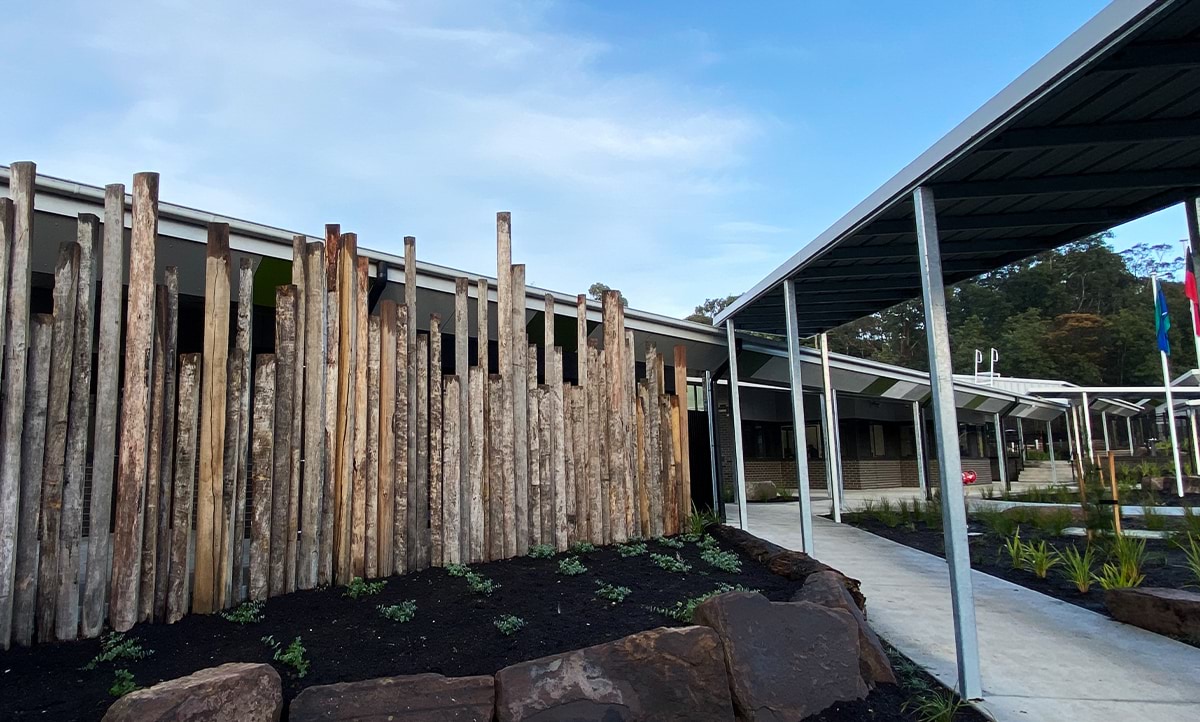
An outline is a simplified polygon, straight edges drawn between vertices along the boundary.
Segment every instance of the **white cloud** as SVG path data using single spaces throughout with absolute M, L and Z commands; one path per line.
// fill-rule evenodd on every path
M 759 251 L 726 253 L 709 240 L 784 232 L 766 223 L 720 221 L 725 204 L 754 185 L 742 173 L 748 147 L 762 134 L 762 120 L 699 88 L 681 87 L 670 77 L 601 71 L 599 61 L 621 50 L 582 32 L 553 27 L 547 18 L 552 4 L 508 2 L 255 2 L 163 0 L 103 7 L 81 1 L 71 12 L 71 29 L 22 98 L 47 120 L 37 134 L 17 133 L 0 122 L 11 152 L 38 160 L 44 172 L 96 184 L 125 180 L 137 169 L 162 172 L 162 199 L 312 233 L 328 221 L 359 232 L 363 246 L 397 250 L 401 235 L 418 234 L 421 257 L 476 273 L 492 273 L 494 211 L 514 211 L 514 258 L 527 263 L 530 283 L 570 292 L 598 280 L 623 289 L 636 307 L 682 316 L 700 299 L 730 290 L 711 286 L 705 256 L 721 257 L 742 268 Z M 55 97 L 57 76 L 84 71 L 92 94 L 86 103 L 67 105 Z M 59 14 L 43 9 L 27 20 L 44 33 L 58 24 Z

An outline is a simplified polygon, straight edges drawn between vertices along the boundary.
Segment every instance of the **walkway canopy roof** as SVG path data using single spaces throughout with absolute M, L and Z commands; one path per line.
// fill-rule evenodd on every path
M 920 185 L 931 189 L 936 200 L 945 282 L 961 281 L 1179 203 L 1200 189 L 1200 3 L 1183 0 L 1116 0 L 870 196 L 718 315 L 716 323 L 735 318 L 739 329 L 784 334 L 783 281 L 796 280 L 800 336 L 818 333 L 921 295 L 912 193 Z

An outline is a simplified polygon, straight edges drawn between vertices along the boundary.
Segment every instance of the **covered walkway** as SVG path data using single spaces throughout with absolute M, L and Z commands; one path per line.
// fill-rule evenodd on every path
M 985 708 L 1000 722 L 1108 722 L 1112 720 L 1180 721 L 1200 719 L 1200 650 L 979 572 L 972 572 Z M 956 683 L 955 648 L 947 565 L 941 559 L 847 525 L 816 519 L 813 528 L 818 558 L 862 581 L 872 627 L 887 641 L 950 687 Z M 799 548 L 800 537 L 796 506 L 789 504 L 750 504 L 749 527 L 758 535 L 789 548 Z

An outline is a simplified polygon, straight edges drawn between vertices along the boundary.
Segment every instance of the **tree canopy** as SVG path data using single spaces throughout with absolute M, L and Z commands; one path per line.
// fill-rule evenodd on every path
M 1009 376 L 1059 379 L 1080 384 L 1135 385 L 1161 383 L 1161 371 L 1155 339 L 1154 306 L 1150 290 L 1150 273 L 1159 273 L 1172 322 L 1169 334 L 1173 370 L 1193 369 L 1197 364 L 1189 308 L 1182 283 L 1171 280 L 1184 264 L 1171 244 L 1139 245 L 1118 253 L 1109 245 L 1110 235 L 1103 233 L 1042 254 L 947 288 L 947 311 L 955 373 L 972 373 L 976 348 L 987 358 L 990 347 L 999 350 L 998 373 Z M 923 370 L 928 368 L 923 309 L 917 298 L 829 332 L 831 350 Z

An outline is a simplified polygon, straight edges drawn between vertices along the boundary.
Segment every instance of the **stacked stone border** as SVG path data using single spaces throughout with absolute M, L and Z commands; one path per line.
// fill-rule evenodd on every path
M 561 719 L 684 722 L 711 720 L 802 719 L 835 704 L 864 698 L 877 684 L 896 683 L 885 651 L 868 624 L 859 582 L 801 552 L 791 551 L 732 527 L 713 525 L 707 531 L 761 563 L 771 571 L 798 584 L 790 602 L 772 602 L 755 592 L 731 592 L 710 598 L 695 608 L 694 626 L 656 628 L 602 644 L 510 665 L 492 675 L 450 678 L 437 674 L 419 674 L 309 687 L 293 698 L 287 709 L 290 721 L 388 719 L 399 722 L 557 720 Z M 281 679 L 273 667 L 265 664 L 229 663 L 133 692 L 116 701 L 104 716 L 105 721 L 227 720 L 278 722 L 284 711 Z

